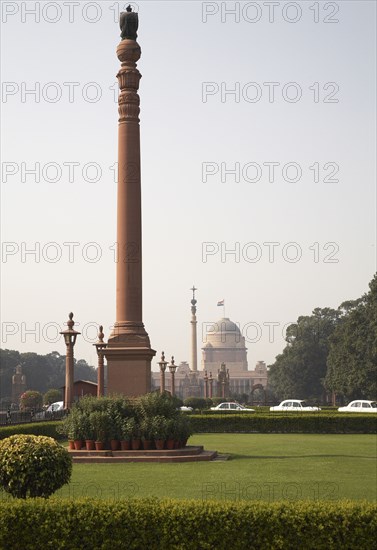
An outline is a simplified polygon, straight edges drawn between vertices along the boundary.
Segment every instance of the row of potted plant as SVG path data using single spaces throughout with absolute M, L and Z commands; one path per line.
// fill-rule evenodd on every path
M 137 450 L 141 448 L 150 449 L 178 448 L 186 445 L 187 439 L 191 434 L 190 421 L 185 415 L 177 414 L 170 418 L 160 415 L 150 416 L 143 411 L 138 418 L 132 417 L 123 417 L 116 409 L 109 407 L 109 410 L 83 410 L 79 408 L 73 408 L 68 416 L 63 419 L 58 429 L 60 433 L 68 437 L 70 448 L 80 449 L 85 446 L 89 450 L 99 450 L 109 447 L 113 450 Z

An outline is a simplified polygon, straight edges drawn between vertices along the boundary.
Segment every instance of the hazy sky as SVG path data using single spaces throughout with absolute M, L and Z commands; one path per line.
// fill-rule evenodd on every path
M 337 307 L 342 301 L 363 295 L 376 269 L 375 102 L 376 2 L 359 0 L 330 2 L 133 2 L 139 14 L 140 73 L 143 218 L 143 256 L 144 322 L 158 359 L 163 348 L 168 357 L 190 361 L 190 286 L 197 285 L 199 349 L 205 327 L 224 314 L 216 302 L 225 298 L 226 316 L 238 323 L 247 341 L 249 369 L 260 359 L 271 364 L 284 347 L 283 327 L 318 307 Z M 116 74 L 120 65 L 115 53 L 119 38 L 118 12 L 125 10 L 127 2 L 2 2 L 1 75 L 2 193 L 2 347 L 24 351 L 66 353 L 62 338 L 58 335 L 72 310 L 80 331 L 74 354 L 95 364 L 95 325 L 104 324 L 106 337 L 115 319 L 115 278 L 114 245 L 116 238 L 117 89 Z

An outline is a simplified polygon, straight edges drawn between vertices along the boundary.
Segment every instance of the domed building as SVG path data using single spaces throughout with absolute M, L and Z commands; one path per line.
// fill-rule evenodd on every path
M 264 361 L 258 361 L 254 370 L 248 370 L 247 350 L 244 337 L 238 324 L 225 317 L 207 325 L 207 330 L 203 340 L 201 368 L 197 370 L 196 361 L 196 301 L 193 297 L 191 327 L 192 325 L 192 366 L 184 361 L 177 368 L 175 375 L 175 390 L 177 395 L 183 399 L 190 396 L 209 396 L 230 397 L 234 395 L 243 395 L 252 396 L 255 390 L 262 390 L 262 395 L 267 386 L 267 368 Z M 152 371 L 152 389 L 158 389 L 160 385 L 160 374 Z M 167 379 L 166 389 L 169 389 L 169 373 Z
M 254 389 L 265 389 L 267 385 L 267 367 L 263 361 L 258 361 L 254 371 L 248 370 L 247 351 L 245 340 L 238 325 L 228 318 L 224 317 L 209 326 L 206 335 L 206 342 L 202 349 L 202 353 L 201 370 L 205 372 L 211 372 L 213 376 L 217 376 L 221 364 L 225 363 L 227 371 L 229 372 L 229 388 L 230 394 L 245 394 L 250 395 Z
M 233 372 L 248 371 L 247 353 L 247 349 L 245 345 L 245 339 L 242 335 L 240 330 L 236 323 L 232 322 L 229 318 L 222 318 L 212 325 L 207 329 L 206 339 L 206 343 L 202 349 L 202 370 L 217 372 L 217 369 L 222 362 L 225 362 L 231 376 Z

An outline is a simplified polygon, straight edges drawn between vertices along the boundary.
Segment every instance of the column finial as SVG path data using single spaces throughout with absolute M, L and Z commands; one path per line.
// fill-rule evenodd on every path
M 195 298 L 195 291 L 199 290 L 193 285 L 193 287 L 189 290 L 192 290 L 193 294 L 193 297 L 191 301 L 192 305 L 196 306 L 197 300 Z

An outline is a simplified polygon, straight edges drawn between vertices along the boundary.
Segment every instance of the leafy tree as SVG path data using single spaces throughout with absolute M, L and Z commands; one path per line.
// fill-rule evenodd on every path
M 14 350 L 0 349 L 0 399 L 3 400 L 10 397 L 12 393 L 12 376 L 17 365 L 21 364 L 23 373 L 26 377 L 26 383 L 28 388 L 33 388 L 44 394 L 51 388 L 61 388 L 65 383 L 65 355 L 61 355 L 56 351 L 45 355 L 41 355 L 34 353 L 20 353 Z M 75 360 L 74 371 L 74 380 L 82 379 L 95 382 L 97 379 L 96 369 L 88 364 L 85 360 Z
M 184 405 L 188 407 L 192 407 L 193 409 L 197 409 L 201 410 L 206 409 L 208 405 L 207 403 L 207 399 L 199 397 L 191 396 L 193 397 L 188 397 L 183 401 Z
M 44 399 L 43 397 L 44 403 L 45 405 L 49 405 L 58 401 L 62 401 L 62 391 L 57 389 L 49 389 L 44 395 Z
M 20 400 L 21 407 L 23 410 L 40 409 L 43 403 L 43 396 L 39 391 L 28 390 L 21 395 Z
M 311 316 L 300 316 L 296 322 L 288 327 L 286 333 L 287 344 L 282 353 L 276 357 L 275 363 L 269 369 L 269 387 L 279 399 L 294 398 L 324 399 L 325 391 L 323 381 L 326 375 L 327 363 L 327 357 L 329 349 L 329 338 L 333 333 L 341 316 L 341 311 L 329 308 L 315 308 Z
M 0 349 L 0 397 L 2 401 L 10 398 L 12 394 L 12 376 L 14 373 L 15 367 L 21 363 L 20 354 L 18 351 L 5 349 Z
M 328 367 L 325 384 L 328 389 L 342 395 L 350 400 L 357 398 L 376 399 L 377 395 L 377 273 L 369 284 L 370 291 L 359 299 L 352 302 L 345 302 L 339 307 L 346 313 L 330 340 L 330 349 L 328 359 Z
M 241 393 L 231 392 L 230 397 L 232 400 L 238 402 L 242 404 L 247 404 L 249 400 L 250 397 L 251 396 L 246 393 Z

